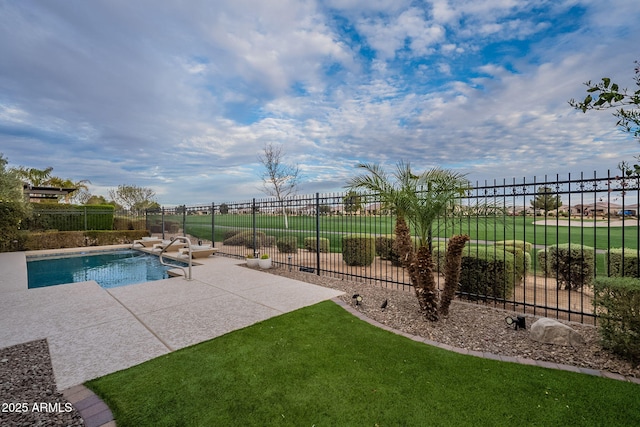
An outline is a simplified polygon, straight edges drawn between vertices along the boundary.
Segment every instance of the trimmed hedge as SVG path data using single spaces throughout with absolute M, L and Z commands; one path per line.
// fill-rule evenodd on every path
M 285 236 L 276 241 L 276 245 L 280 253 L 297 253 L 298 249 L 298 239 L 294 236 Z
M 22 250 L 33 250 L 54 249 L 121 244 L 128 244 L 143 237 L 150 235 L 148 231 L 144 230 L 108 231 L 97 230 L 93 231 L 67 231 L 32 233 L 25 233 L 22 243 L 23 247 Z
M 470 251 L 465 250 L 462 260 L 460 282 L 460 291 L 467 294 L 470 299 L 481 299 L 485 297 L 500 299 L 507 299 L 512 296 L 516 284 L 520 279 L 516 274 L 516 270 L 513 257 L 505 257 L 502 252 L 497 252 L 494 247 L 477 247 Z
M 241 231 L 228 238 L 223 241 L 223 244 L 229 246 L 243 246 L 247 248 L 255 249 L 259 249 L 261 247 L 273 246 L 275 243 L 275 237 L 266 235 L 264 232 L 256 232 L 256 248 L 253 247 L 254 232 L 251 230 L 244 230 L 246 231 Z
M 640 261 L 637 249 L 623 248 L 611 248 L 607 253 L 606 264 L 608 267 L 608 275 L 615 277 L 632 277 L 636 278 L 640 277 Z
M 546 254 L 541 251 L 538 255 L 547 276 L 554 277 L 557 279 L 557 285 L 559 289 L 577 290 L 585 286 L 592 286 L 595 273 L 595 251 L 592 247 L 567 244 L 558 244 L 560 245 L 548 247 Z
M 370 235 L 358 234 L 351 235 L 345 235 L 342 239 L 342 253 L 344 262 L 350 266 L 366 266 L 371 265 L 376 256 L 375 237 Z
M 388 235 L 375 237 L 375 253 L 379 256 L 381 260 L 386 260 L 391 261 L 392 265 L 396 266 L 400 266 L 401 262 L 400 257 L 395 247 L 395 235 L 392 234 Z
M 594 305 L 600 316 L 601 323 L 599 329 L 603 346 L 635 363 L 640 362 L 640 281 L 634 278 L 606 277 L 597 277 L 594 282 Z
M 521 249 L 525 252 L 530 252 L 532 249 L 532 244 L 528 242 L 520 240 L 505 240 L 503 241 L 496 241 L 493 245 L 500 246 L 511 247 L 515 247 Z
M 304 239 L 304 248 L 310 252 L 316 252 L 316 237 L 308 237 Z M 329 239 L 325 238 L 319 238 L 319 244 L 320 252 L 325 253 L 329 252 L 330 244 Z
M 47 203 L 32 203 L 32 215 L 25 223 L 27 229 L 34 230 L 82 231 L 85 230 L 112 230 L 114 223 L 114 206 L 110 205 L 66 205 Z

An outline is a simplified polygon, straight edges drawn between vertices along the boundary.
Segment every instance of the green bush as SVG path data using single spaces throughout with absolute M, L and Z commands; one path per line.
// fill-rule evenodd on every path
M 366 266 L 371 265 L 375 257 L 375 238 L 370 235 L 365 235 L 355 234 L 353 235 L 347 235 L 342 237 L 342 251 L 343 259 L 348 266 Z
M 23 219 L 27 212 L 24 204 L 18 202 L 4 201 L 0 201 L 0 251 L 10 251 L 17 250 L 20 246 L 21 235 L 20 231 Z
M 179 232 L 180 228 L 180 222 L 174 221 L 164 221 L 164 231 L 170 233 L 174 234 Z M 163 232 L 162 228 L 162 220 L 155 219 L 149 226 L 151 233 L 159 234 Z
M 640 260 L 638 256 L 638 252 L 636 249 L 624 248 L 611 248 L 607 253 L 606 265 L 608 265 L 608 272 L 609 276 L 620 277 L 633 277 L 637 278 L 640 277 Z
M 276 241 L 276 245 L 280 253 L 297 253 L 298 247 L 298 242 L 296 236 L 285 236 Z
M 26 227 L 32 231 L 43 230 L 75 231 L 90 230 L 112 230 L 114 223 L 114 207 L 111 205 L 85 205 L 81 206 L 73 205 L 65 205 L 53 203 L 31 203 L 32 214 L 28 221 L 25 222 Z
M 504 246 L 496 245 L 496 249 L 504 252 L 506 257 L 510 257 L 513 258 L 516 275 L 520 278 L 524 277 L 526 273 L 530 271 L 531 265 L 531 257 L 530 253 L 524 251 L 522 248 L 514 246 Z
M 502 241 L 497 241 L 494 243 L 496 246 L 515 247 L 521 249 L 525 252 L 530 252 L 532 249 L 532 244 L 528 242 L 520 240 L 506 240 Z
M 513 257 L 504 257 L 504 253 L 496 251 L 494 247 L 477 247 L 469 251 L 465 250 L 462 259 L 460 282 L 461 286 L 460 288 L 461 292 L 468 294 L 471 299 L 478 298 L 487 297 L 499 299 L 507 299 L 513 295 L 513 291 L 520 278 L 516 276 L 516 271 Z
M 145 230 L 107 231 L 101 230 L 96 231 L 65 231 L 43 232 L 35 232 L 25 233 L 22 250 L 34 250 L 53 249 L 122 244 L 128 244 L 150 234 Z
M 395 235 L 387 235 L 383 236 L 379 236 L 375 238 L 375 251 L 378 256 L 383 260 L 391 261 L 392 265 L 396 266 L 400 266 L 401 262 L 400 257 L 395 247 Z
M 446 255 L 447 243 L 440 241 L 433 243 L 432 253 L 432 257 L 434 265 L 435 271 L 441 273 L 445 273 L 446 259 Z M 469 246 L 466 246 L 462 252 L 466 254 L 469 249 Z
M 600 322 L 599 330 L 603 346 L 635 363 L 640 362 L 640 280 L 633 278 L 596 277 L 594 284 L 594 304 L 600 317 Z
M 592 286 L 595 272 L 595 249 L 590 247 L 566 244 L 559 244 L 559 245 L 548 248 L 546 258 L 549 273 L 552 277 L 556 277 L 558 288 L 563 288 L 573 290 L 579 289 L 585 286 Z
M 304 239 L 304 248 L 310 252 L 316 252 L 316 237 L 308 237 Z M 319 238 L 319 244 L 320 252 L 326 253 L 329 252 L 330 244 L 329 239 L 325 238 Z
M 256 242 L 256 248 L 253 247 L 254 236 L 254 232 L 251 230 L 245 230 L 235 234 L 231 237 L 224 240 L 223 244 L 227 246 L 245 246 L 246 248 L 257 249 L 261 247 L 273 246 L 275 243 L 275 237 L 271 236 L 267 236 L 264 232 L 255 232 Z

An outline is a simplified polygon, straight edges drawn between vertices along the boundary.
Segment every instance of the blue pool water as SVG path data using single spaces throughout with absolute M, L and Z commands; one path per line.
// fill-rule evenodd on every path
M 169 277 L 167 271 L 173 267 L 162 266 L 157 256 L 134 250 L 128 249 L 104 252 L 76 254 L 62 257 L 27 258 L 28 288 L 35 288 L 94 280 L 103 288 L 110 288 L 151 281 L 164 279 Z M 187 264 L 171 260 L 170 263 L 186 266 Z

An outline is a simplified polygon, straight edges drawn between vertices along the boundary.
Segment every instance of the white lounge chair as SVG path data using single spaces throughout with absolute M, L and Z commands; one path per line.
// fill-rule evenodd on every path
M 191 245 L 191 255 L 192 259 L 201 258 L 205 258 L 210 256 L 216 253 L 219 249 L 206 245 Z M 188 257 L 189 249 L 185 247 L 178 250 L 182 256 Z
M 138 240 L 134 240 L 132 246 L 134 246 L 139 243 L 142 247 L 149 248 L 153 247 L 153 245 L 162 243 L 162 240 L 158 238 L 152 237 L 142 237 L 144 238 Z
M 166 248 L 169 248 L 164 252 L 175 252 L 180 251 L 178 250 L 187 247 L 186 243 L 182 242 L 178 242 L 171 244 L 173 242 L 170 240 L 164 240 L 160 242 L 162 243 L 157 243 L 153 245 L 153 250 L 156 251 L 161 251 Z

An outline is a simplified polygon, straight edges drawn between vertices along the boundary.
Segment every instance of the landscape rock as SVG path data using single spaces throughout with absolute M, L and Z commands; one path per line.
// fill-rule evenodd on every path
M 584 345 L 586 340 L 576 331 L 570 327 L 556 320 L 547 318 L 540 318 L 531 326 L 530 335 L 533 340 L 544 343 L 566 346 Z

